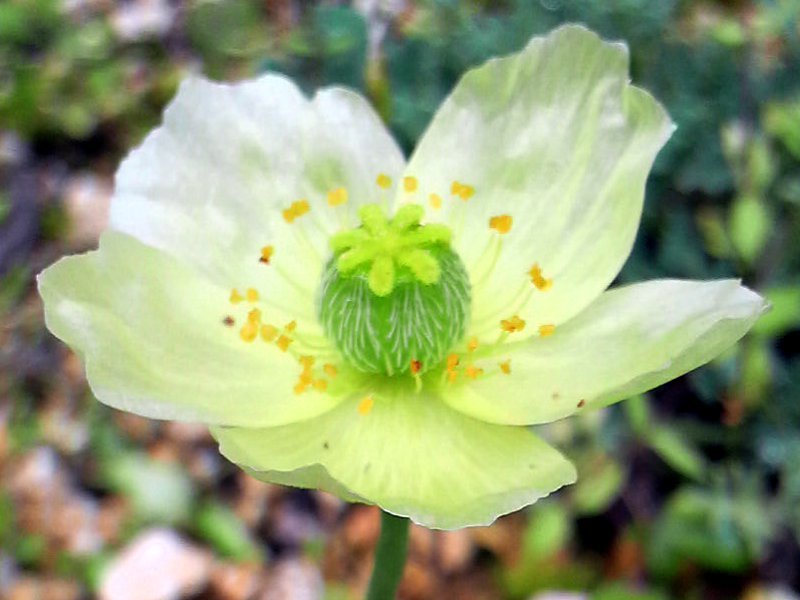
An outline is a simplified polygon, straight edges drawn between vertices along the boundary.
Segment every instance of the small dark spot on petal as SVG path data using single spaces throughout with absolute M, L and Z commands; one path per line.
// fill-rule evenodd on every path
M 235 322 L 234 318 L 232 316 L 228 315 L 223 318 L 222 322 L 225 326 L 230 327 L 234 326 Z
M 557 392 L 553 392 L 551 397 L 553 401 L 558 401 L 560 398 L 560 394 Z
M 330 447 L 328 441 L 324 441 L 326 442 L 323 442 L 323 448 L 327 450 Z
M 584 399 L 582 399 L 578 402 L 577 407 L 580 408 L 584 407 L 585 403 L 586 403 Z

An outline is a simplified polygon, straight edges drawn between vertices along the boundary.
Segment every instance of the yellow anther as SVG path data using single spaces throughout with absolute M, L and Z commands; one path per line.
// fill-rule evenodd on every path
M 317 391 L 322 392 L 326 391 L 328 386 L 328 382 L 324 379 L 316 379 L 318 380 L 313 381 L 312 385 Z
M 546 337 L 550 336 L 555 332 L 556 326 L 552 324 L 545 324 L 540 326 L 538 330 L 541 337 Z
M 333 378 L 337 376 L 338 372 L 338 370 L 336 366 L 332 364 L 328 363 L 323 366 L 324 373 L 325 372 L 329 377 Z
M 308 371 L 312 369 L 315 361 L 314 357 L 305 355 L 299 358 L 299 361 L 302 366 L 304 371 Z
M 511 373 L 510 359 L 500 363 L 499 365 L 501 372 L 507 375 Z
M 410 371 L 412 375 L 418 375 L 422 368 L 422 364 L 421 361 L 415 359 L 411 361 L 410 366 Z
M 282 211 L 283 218 L 289 223 L 291 223 L 297 218 L 309 212 L 310 210 L 310 205 L 308 201 L 303 198 L 292 203 L 289 208 Z
M 544 278 L 542 274 L 542 270 L 538 263 L 535 263 L 530 270 L 529 275 L 532 283 L 539 291 L 546 291 L 550 289 L 553 283 L 552 279 Z
M 252 321 L 248 320 L 240 330 L 240 338 L 244 341 L 249 343 L 254 341 L 258 334 L 259 328 L 257 323 Z
M 310 205 L 308 201 L 304 199 L 302 199 L 292 203 L 291 207 L 294 211 L 297 217 L 304 215 L 310 211 Z
M 477 337 L 473 336 L 468 342 L 467 347 L 470 352 L 471 352 L 477 349 L 479 345 L 479 341 Z
M 432 208 L 437 210 L 441 208 L 442 204 L 442 198 L 438 194 L 432 193 L 429 197 L 429 201 Z
M 282 351 L 286 352 L 293 340 L 284 335 L 280 335 L 275 343 Z
M 314 380 L 313 375 L 310 371 L 306 371 L 304 370 L 299 376 L 298 380 L 301 382 L 308 384 L 312 384 Z
M 450 383 L 451 383 L 455 382 L 458 376 L 458 371 L 454 370 L 448 370 L 447 373 L 447 378 Z
M 494 230 L 501 234 L 506 234 L 512 229 L 513 220 L 510 215 L 498 215 L 490 218 L 489 223 L 489 227 Z
M 360 415 L 364 416 L 368 415 L 371 411 L 374 405 L 374 400 L 371 396 L 367 396 L 362 399 L 358 406 L 358 411 Z
M 473 365 L 471 365 L 465 369 L 465 375 L 471 379 L 475 379 L 484 373 L 483 368 L 476 367 Z
M 257 290 L 253 288 L 248 288 L 246 291 L 246 298 L 248 302 L 253 303 L 258 301 L 259 299 L 259 294 Z
M 392 184 L 392 178 L 387 175 L 382 173 L 377 176 L 376 180 L 376 184 L 380 187 L 384 189 L 389 189 Z
M 412 176 L 407 176 L 403 178 L 403 186 L 405 191 L 410 193 L 416 191 L 418 186 L 418 182 L 416 178 Z
M 254 308 L 249 311 L 247 316 L 248 322 L 258 325 L 260 324 L 262 313 L 258 308 Z
M 231 293 L 230 294 L 229 301 L 233 304 L 238 304 L 244 300 L 244 296 L 241 295 L 237 289 L 232 289 Z
M 458 354 L 449 354 L 446 360 L 446 366 L 448 370 L 454 370 L 458 365 L 460 360 Z
M 348 198 L 348 193 L 346 189 L 342 187 L 333 190 L 328 193 L 328 204 L 333 207 L 341 205 L 347 202 Z
M 508 319 L 502 320 L 500 324 L 503 331 L 510 333 L 518 332 L 523 330 L 525 328 L 526 322 L 518 316 L 515 315 Z
M 296 384 L 293 389 L 295 394 L 299 395 L 306 391 L 307 386 L 308 384 L 301 381 Z
M 469 200 L 474 194 L 474 189 L 472 186 L 461 183 L 457 181 L 454 181 L 451 186 L 451 194 L 457 196 L 465 201 Z
M 285 325 L 285 331 L 290 332 L 294 332 L 297 326 L 297 321 L 293 320 L 291 321 Z
M 268 245 L 261 248 L 261 255 L 258 261 L 265 264 L 270 264 L 271 259 L 274 253 L 274 249 L 272 245 Z
M 275 326 L 267 324 L 262 326 L 260 330 L 261 338 L 267 342 L 271 342 L 275 340 L 278 335 L 279 331 Z

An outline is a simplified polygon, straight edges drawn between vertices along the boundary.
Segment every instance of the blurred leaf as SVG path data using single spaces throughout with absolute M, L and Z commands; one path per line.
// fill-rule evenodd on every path
M 768 342 L 762 339 L 749 339 L 743 344 L 741 374 L 738 388 L 739 394 L 749 408 L 754 408 L 764 400 L 771 384 L 772 378 L 771 361 Z
M 662 425 L 650 429 L 645 438 L 646 443 L 673 469 L 686 477 L 697 480 L 703 477 L 705 470 L 705 464 L 701 453 L 674 430 Z
M 245 524 L 228 508 L 218 503 L 207 503 L 198 510 L 194 519 L 194 523 L 198 536 L 208 541 L 214 548 L 219 556 L 237 561 L 263 561 L 263 553 L 253 540 Z
M 104 466 L 104 473 L 107 483 L 111 488 L 127 497 L 130 501 L 137 517 L 143 521 L 173 524 L 185 522 L 190 514 L 195 492 L 191 481 L 185 471 L 180 465 L 152 460 L 142 453 L 130 452 L 109 459 Z
M 773 225 L 773 220 L 769 210 L 763 202 L 752 196 L 739 196 L 732 206 L 730 218 L 730 238 L 735 248 L 744 261 L 751 265 L 758 258 L 771 232 Z
M 768 132 L 781 141 L 786 148 L 796 159 L 800 160 L 800 99 L 787 102 L 772 102 L 767 105 L 764 120 L 765 126 Z
M 543 502 L 535 504 L 530 511 L 530 515 L 523 539 L 522 557 L 525 563 L 543 560 L 551 557 L 564 549 L 571 536 L 571 520 L 564 506 L 555 502 Z
M 638 435 L 642 435 L 649 429 L 651 421 L 651 415 L 646 396 L 644 395 L 636 395 L 621 404 L 630 424 L 632 430 Z
M 590 596 L 591 600 L 669 600 L 667 596 L 659 592 L 643 590 L 636 591 L 625 585 L 620 583 L 610 583 L 603 586 L 597 590 Z
M 769 288 L 762 292 L 771 305 L 770 309 L 756 321 L 751 333 L 769 337 L 774 337 L 782 335 L 791 329 L 800 327 L 800 285 Z
M 596 514 L 606 509 L 616 498 L 624 482 L 625 474 L 620 465 L 604 454 L 593 455 L 587 464 L 578 464 L 579 480 L 572 489 L 572 496 L 576 511 L 587 515 Z

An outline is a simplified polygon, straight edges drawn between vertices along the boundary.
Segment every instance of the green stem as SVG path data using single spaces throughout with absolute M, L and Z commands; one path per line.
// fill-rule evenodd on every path
M 395 598 L 396 591 L 401 579 L 406 559 L 408 540 L 409 523 L 408 519 L 381 512 L 381 534 L 376 548 L 373 570 L 367 594 L 365 600 L 389 600 Z

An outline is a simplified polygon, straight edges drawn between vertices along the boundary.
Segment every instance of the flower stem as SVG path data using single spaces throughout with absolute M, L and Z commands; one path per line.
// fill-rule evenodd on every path
M 395 594 L 401 579 L 406 559 L 408 542 L 409 520 L 405 518 L 395 516 L 385 512 L 381 512 L 381 532 L 376 549 L 373 570 L 367 594 L 365 600 L 387 600 L 395 598 Z

